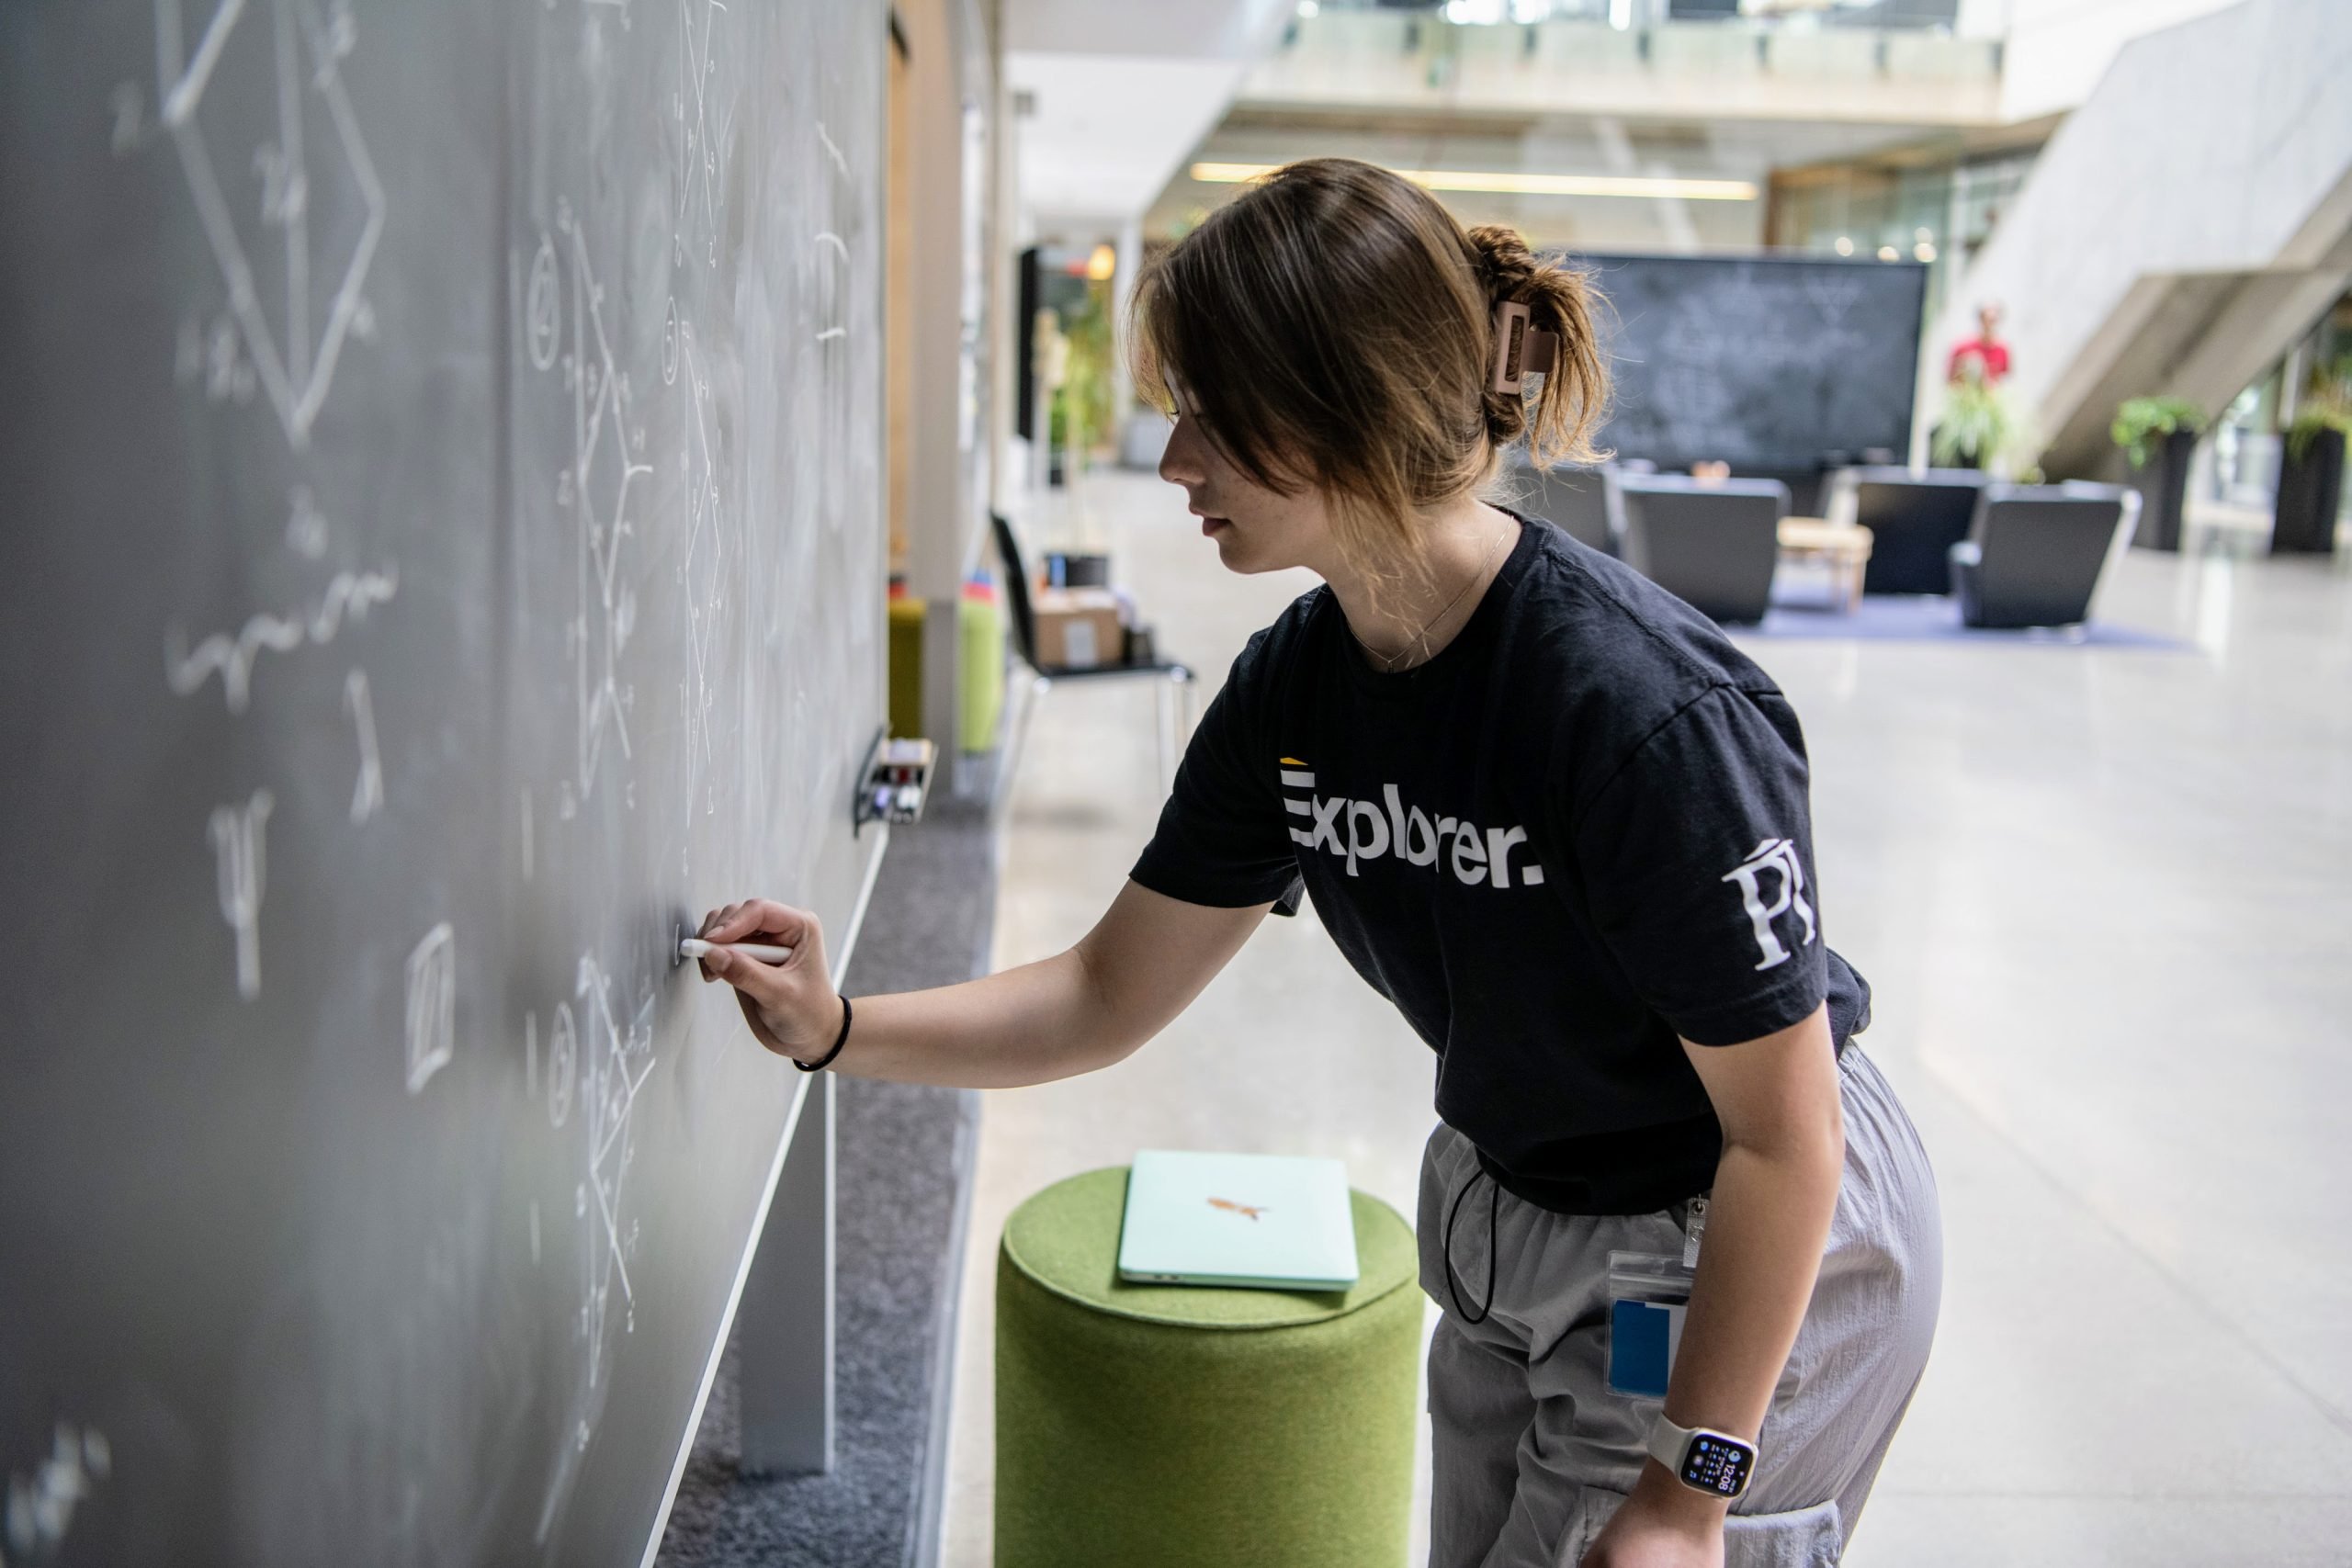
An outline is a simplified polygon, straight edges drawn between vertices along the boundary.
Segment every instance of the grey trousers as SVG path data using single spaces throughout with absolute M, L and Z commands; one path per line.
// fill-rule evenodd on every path
M 1634 1216 L 1561 1216 L 1515 1198 L 1481 1173 L 1469 1142 L 1442 1124 L 1425 1152 L 1419 1204 L 1421 1286 L 1444 1309 L 1429 1349 L 1429 1404 L 1434 1437 L 1430 1568 L 1574 1568 L 1639 1475 L 1658 1403 L 1612 1393 L 1607 1384 L 1610 1251 L 1681 1252 L 1685 1206 Z M 1846 1146 L 1844 1179 L 1814 1295 L 1761 1429 L 1756 1477 L 1725 1526 L 1725 1568 L 1826 1568 L 1838 1562 L 1929 1355 L 1941 1287 L 1940 1221 L 1932 1173 L 1912 1124 L 1877 1068 L 1850 1042 L 1840 1062 Z M 1446 1282 L 1446 1223 L 1464 1185 L 1476 1182 L 1456 1213 L 1451 1243 L 1453 1278 L 1470 1314 L 1480 1312 L 1488 1276 L 1488 1201 L 1496 1202 L 1493 1303 L 1481 1322 L 1465 1322 Z

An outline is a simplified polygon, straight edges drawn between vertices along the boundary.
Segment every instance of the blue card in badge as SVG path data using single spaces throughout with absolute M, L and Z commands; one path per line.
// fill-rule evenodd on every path
M 1628 1397 L 1663 1400 L 1666 1394 L 1683 1327 L 1693 1271 L 1679 1256 L 1627 1252 L 1610 1253 L 1611 1315 L 1607 1384 L 1612 1392 Z

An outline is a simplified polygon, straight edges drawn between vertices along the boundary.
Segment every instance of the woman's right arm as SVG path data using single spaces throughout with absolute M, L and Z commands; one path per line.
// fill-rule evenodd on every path
M 1088 936 L 1062 953 L 966 983 L 925 990 L 856 998 L 854 1028 L 834 1069 L 854 1077 L 970 1088 L 1018 1087 L 1074 1076 L 1121 1061 L 1173 1020 L 1240 948 L 1272 905 L 1223 908 L 1182 902 L 1129 881 Z M 753 1034 L 772 1050 L 807 1062 L 824 1055 L 838 1035 L 843 1014 L 824 959 L 821 930 L 814 915 L 768 900 L 754 900 L 711 913 L 699 934 L 715 942 L 762 942 L 793 947 L 793 959 L 778 966 L 718 951 L 703 961 L 706 976 L 732 984 Z

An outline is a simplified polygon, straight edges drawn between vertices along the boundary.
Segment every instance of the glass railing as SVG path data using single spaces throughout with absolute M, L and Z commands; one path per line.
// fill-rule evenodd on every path
M 1888 30 L 1957 29 L 1962 22 L 1962 0 L 1301 0 L 1297 13 L 1307 17 L 1332 11 L 1367 11 L 1396 15 L 1420 13 L 1460 25 L 1530 25 L 1553 20 L 1592 20 L 1629 28 L 1649 28 L 1670 22 L 1737 22 L 1761 26 L 1812 27 L 1856 27 Z
M 1398 107 L 1455 104 L 1494 109 L 1623 109 L 1966 124 L 1998 120 L 2002 44 L 1930 25 L 1861 25 L 1873 17 L 1916 23 L 1919 6 L 1849 12 L 1847 26 L 1823 11 L 1697 20 L 1661 0 L 1452 0 L 1460 20 L 1449 20 L 1446 7 L 1303 6 L 1276 51 L 1251 74 L 1242 99 Z

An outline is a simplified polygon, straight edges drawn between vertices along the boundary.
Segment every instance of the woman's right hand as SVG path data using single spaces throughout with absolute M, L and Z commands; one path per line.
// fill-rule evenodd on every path
M 716 947 L 699 961 L 705 980 L 723 980 L 732 987 L 751 1032 L 769 1050 L 804 1063 L 822 1058 L 838 1038 L 846 1010 L 830 980 L 820 921 L 814 914 L 766 899 L 752 899 L 709 912 L 696 934 L 711 943 L 754 943 L 790 947 L 793 955 L 782 964 L 770 964 Z

